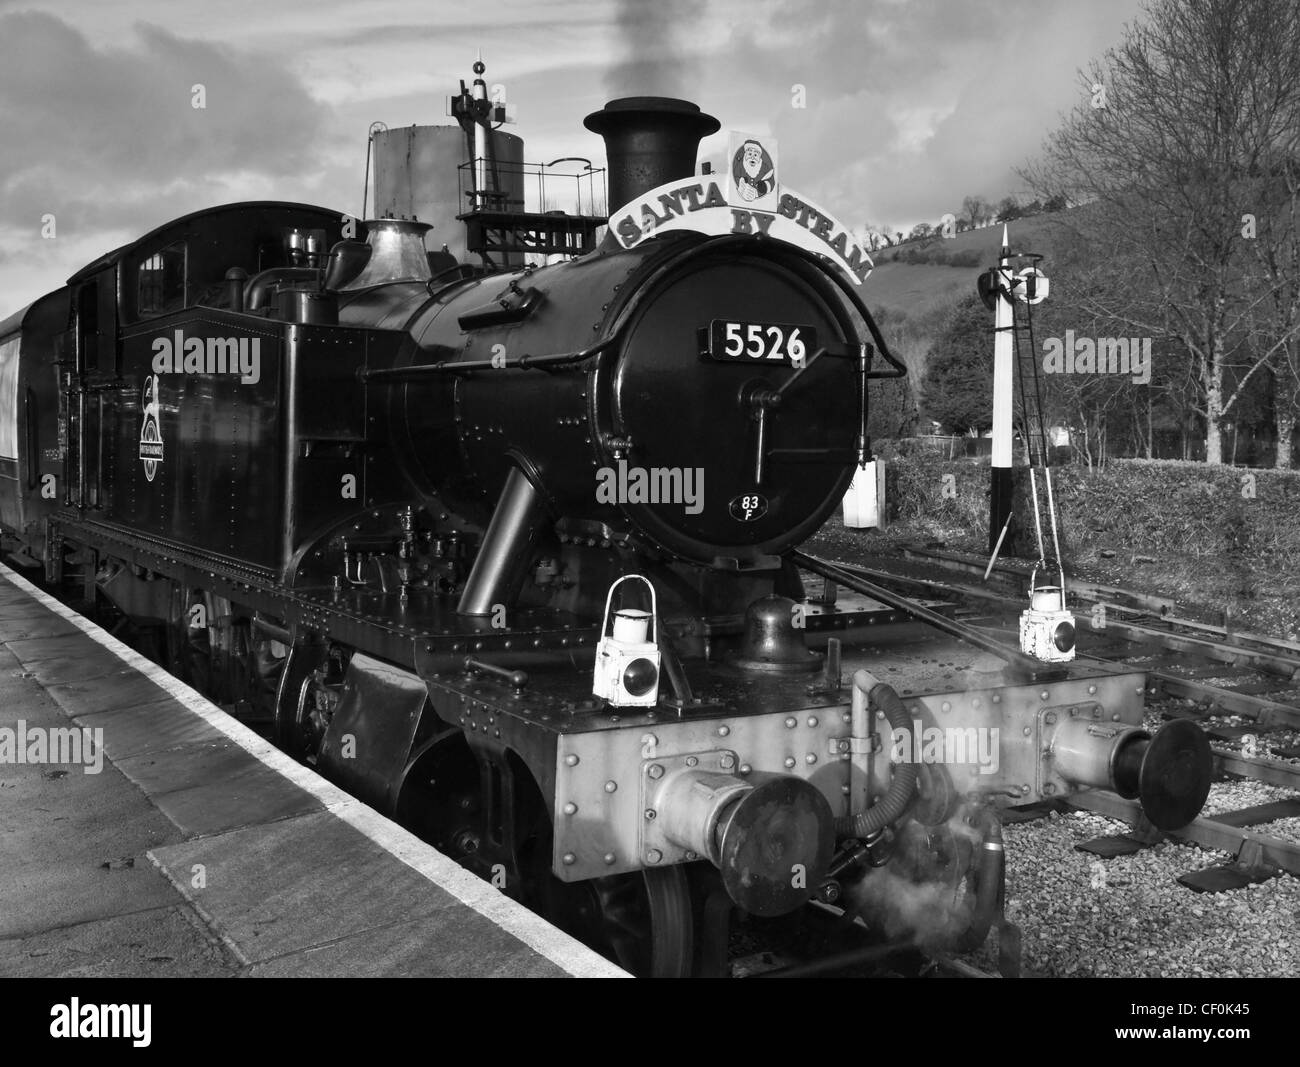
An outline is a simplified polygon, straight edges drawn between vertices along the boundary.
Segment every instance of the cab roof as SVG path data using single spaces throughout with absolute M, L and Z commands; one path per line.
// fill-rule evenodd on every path
M 246 201 L 206 208 L 165 222 L 137 239 L 106 253 L 82 268 L 68 279 L 67 285 L 74 285 L 118 262 L 135 248 L 150 244 L 169 231 L 202 220 L 219 218 L 224 215 L 241 213 L 253 210 L 273 209 L 317 213 L 336 220 L 342 216 L 342 212 L 317 205 L 284 201 Z

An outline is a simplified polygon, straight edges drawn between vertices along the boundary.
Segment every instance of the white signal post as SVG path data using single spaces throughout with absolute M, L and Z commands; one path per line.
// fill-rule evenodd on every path
M 1013 310 L 1010 290 L 1008 230 L 1004 223 L 995 300 L 994 362 L 992 410 L 991 492 L 989 539 L 990 551 L 994 552 L 1011 509 L 1012 484 L 1011 473 L 1013 449 L 1012 427 L 1013 407 Z
M 480 209 L 486 207 L 485 191 L 487 183 L 488 128 L 481 121 L 474 124 L 474 153 L 475 207 Z M 476 75 L 472 88 L 473 98 L 477 101 L 487 101 L 487 87 L 482 75 L 485 71 L 480 48 L 474 67 Z
M 1013 340 L 1012 336 L 1013 310 L 1007 279 L 1008 257 L 1008 234 L 1005 224 L 1000 261 L 1001 283 L 998 288 L 995 315 L 992 443 L 992 463 L 994 467 L 1011 468 L 1012 459 Z

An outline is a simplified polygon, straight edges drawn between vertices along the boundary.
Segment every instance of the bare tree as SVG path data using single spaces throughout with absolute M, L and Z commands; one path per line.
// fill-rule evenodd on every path
M 1153 360 L 1144 376 L 1130 365 L 1129 373 L 1048 373 L 1044 354 L 1050 338 L 1063 343 L 1073 334 L 1081 338 L 1123 337 L 1127 345 L 1130 331 L 1126 320 L 1143 317 L 1143 290 L 1128 286 L 1116 287 L 1134 269 L 1111 247 L 1104 246 L 1098 238 L 1094 207 L 1085 207 L 1067 218 L 1052 222 L 1052 259 L 1044 266 L 1052 281 L 1051 298 L 1034 310 L 1034 332 L 1039 349 L 1034 356 L 1043 373 L 1039 382 L 1044 393 L 1045 417 L 1072 428 L 1071 444 L 1077 458 L 1089 466 L 1104 465 L 1109 454 L 1126 452 L 1131 438 L 1131 451 L 1151 455 L 1150 412 L 1154 397 L 1163 393 L 1164 385 L 1159 348 L 1153 345 Z
M 989 204 L 983 197 L 976 195 L 971 195 L 964 198 L 962 204 L 963 212 L 971 221 L 973 227 L 981 226 L 991 218 L 991 208 Z
M 1256 314 L 1253 324 L 1255 350 L 1269 360 L 1272 382 L 1273 417 L 1276 440 L 1275 468 L 1288 469 L 1292 466 L 1292 440 L 1300 409 L 1300 161 L 1297 157 L 1296 138 L 1300 138 L 1300 119 L 1292 129 L 1291 143 L 1282 147 L 1264 169 L 1257 212 L 1247 212 L 1242 229 L 1255 235 L 1249 243 L 1254 269 L 1250 275 L 1252 288 L 1259 290 L 1260 298 L 1251 305 Z
M 875 251 L 887 246 L 892 243 L 889 231 L 886 226 L 865 222 L 862 227 L 868 251 Z
M 1035 191 L 1081 203 L 1096 201 L 1109 240 L 1140 264 L 1140 274 L 1124 280 L 1149 292 L 1152 299 L 1134 302 L 1117 295 L 1107 312 L 1127 325 L 1178 338 L 1188 353 L 1199 413 L 1204 418 L 1207 462 L 1222 463 L 1222 423 L 1253 377 L 1263 369 L 1276 367 L 1283 340 L 1275 329 L 1271 344 L 1250 344 L 1251 326 L 1272 294 L 1248 283 L 1251 260 L 1242 216 L 1260 199 L 1263 177 L 1293 146 L 1300 119 L 1300 11 L 1286 0 L 1155 0 L 1145 11 L 1145 20 L 1128 28 L 1124 42 L 1082 73 L 1083 99 L 1046 143 L 1041 162 L 1021 173 Z

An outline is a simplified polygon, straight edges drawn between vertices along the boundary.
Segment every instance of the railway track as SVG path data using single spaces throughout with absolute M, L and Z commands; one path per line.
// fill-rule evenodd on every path
M 1069 606 L 1075 613 L 1080 655 L 1146 672 L 1149 698 L 1161 719 L 1188 718 L 1203 726 L 1214 753 L 1216 782 L 1256 782 L 1286 795 L 1270 795 L 1266 801 L 1202 816 L 1178 831 L 1160 832 L 1149 824 L 1136 803 L 1099 789 L 1082 792 L 1063 800 L 1008 811 L 1010 821 L 1046 816 L 1051 811 L 1071 808 L 1095 812 L 1130 825 L 1131 832 L 1079 846 L 1104 858 L 1127 854 L 1168 839 L 1227 853 L 1232 859 L 1218 867 L 1186 874 L 1178 880 L 1196 891 L 1221 891 L 1284 873 L 1300 877 L 1300 840 L 1268 829 L 1279 820 L 1300 820 L 1300 643 L 1247 633 L 1179 617 L 1173 600 L 1107 585 L 1067 579 Z M 838 566 L 905 594 L 952 601 L 962 619 L 1009 647 L 1018 647 L 1017 617 L 1027 603 L 1029 572 L 1004 563 L 996 566 L 985 582 L 986 560 L 958 553 L 909 547 L 902 563 L 887 559 L 874 568 L 841 562 Z M 934 577 L 938 568 L 954 576 Z

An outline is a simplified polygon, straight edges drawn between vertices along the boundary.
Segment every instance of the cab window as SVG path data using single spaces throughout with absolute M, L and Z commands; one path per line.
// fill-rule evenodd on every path
M 178 242 L 160 250 L 143 261 L 138 270 L 137 310 L 140 317 L 154 316 L 184 308 L 186 299 L 186 247 L 184 242 Z

